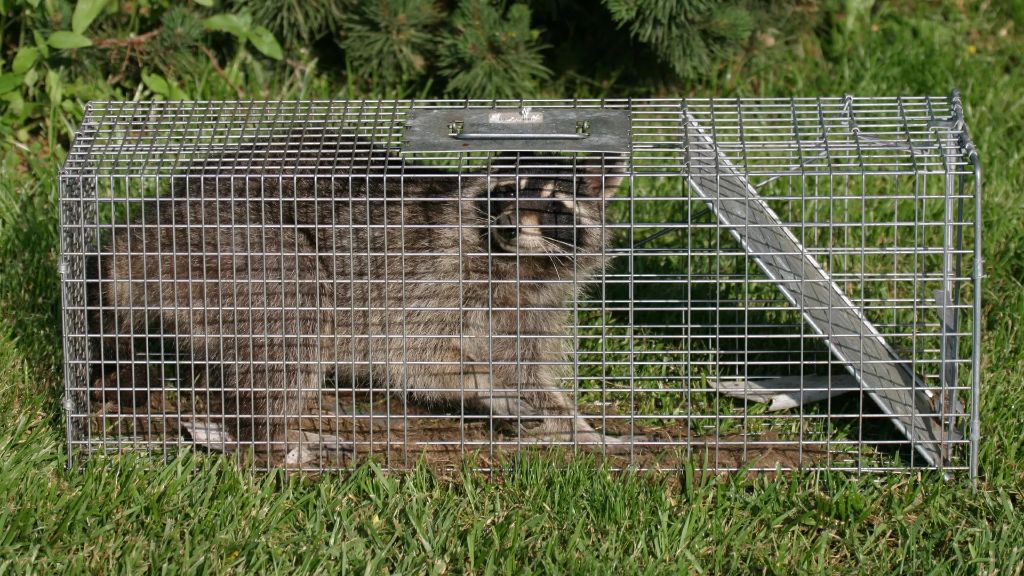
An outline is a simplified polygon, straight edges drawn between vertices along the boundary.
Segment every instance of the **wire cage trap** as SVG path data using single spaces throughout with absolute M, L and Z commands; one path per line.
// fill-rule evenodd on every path
M 980 343 L 980 168 L 955 91 L 950 97 L 478 101 L 92 102 L 60 174 L 60 196 L 67 439 L 71 464 L 86 455 L 142 451 L 167 459 L 186 447 L 228 453 L 247 466 L 342 470 L 372 456 L 388 469 L 406 469 L 422 458 L 435 465 L 492 467 L 522 449 L 601 453 L 615 467 L 727 470 L 825 469 L 864 472 L 924 467 L 977 474 Z

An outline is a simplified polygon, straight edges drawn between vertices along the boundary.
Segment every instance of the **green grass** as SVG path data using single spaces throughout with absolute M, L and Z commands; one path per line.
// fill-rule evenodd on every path
M 368 465 L 350 474 L 310 479 L 251 474 L 216 458 L 194 455 L 154 467 L 132 456 L 67 472 L 63 423 L 60 416 L 59 287 L 55 271 L 57 247 L 55 174 L 62 155 L 56 140 L 40 141 L 6 155 L 0 166 L 0 545 L 0 573 L 101 572 L 216 572 L 507 573 L 572 571 L 582 573 L 958 573 L 1019 574 L 1024 563 L 1024 395 L 1024 115 L 1024 22 L 1013 22 L 1007 14 L 1024 14 L 1019 5 L 1000 13 L 988 3 L 966 2 L 966 9 L 953 4 L 879 6 L 876 29 L 804 37 L 740 62 L 719 81 L 679 89 L 680 95 L 836 95 L 942 94 L 959 86 L 985 172 L 984 206 L 985 262 L 981 476 L 976 486 L 962 479 L 945 483 L 934 474 L 857 477 L 839 474 L 710 477 L 691 474 L 608 474 L 585 457 L 559 469 L 547 457 L 525 456 L 494 479 L 467 472 L 443 478 L 424 471 L 389 476 Z M 320 84 L 288 93 L 308 97 L 331 96 Z M 200 98 L 216 88 L 197 84 L 188 91 Z

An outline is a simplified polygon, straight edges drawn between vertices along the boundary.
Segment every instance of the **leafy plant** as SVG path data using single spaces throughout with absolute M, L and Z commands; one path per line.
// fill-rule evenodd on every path
M 264 26 L 253 24 L 251 15 L 245 14 L 235 15 L 237 14 L 224 13 L 208 17 L 203 21 L 203 25 L 207 30 L 225 32 L 235 37 L 242 47 L 248 41 L 259 51 L 265 55 L 276 60 L 281 60 L 283 56 L 283 50 L 271 32 Z
M 86 102 L 93 99 L 157 98 L 182 99 L 190 97 L 184 78 L 204 74 L 212 67 L 226 84 L 237 87 L 247 74 L 259 75 L 263 66 L 250 52 L 248 47 L 273 60 L 283 60 L 284 52 L 274 35 L 246 13 L 205 14 L 211 0 L 200 0 L 187 4 L 162 0 L 126 2 L 107 0 L 16 0 L 0 3 L 0 24 L 6 41 L 0 49 L 0 146 L 19 145 L 43 130 L 50 141 L 56 136 L 67 141 Z M 219 65 L 220 53 L 233 49 L 233 56 L 227 70 Z

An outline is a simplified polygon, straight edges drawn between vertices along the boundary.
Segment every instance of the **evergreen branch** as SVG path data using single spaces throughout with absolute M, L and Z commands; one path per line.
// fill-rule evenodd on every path
M 530 27 L 531 15 L 529 7 L 524 4 L 514 4 L 506 9 L 504 3 L 492 4 L 483 0 L 464 0 L 452 17 L 452 29 L 441 37 L 438 64 L 440 72 L 448 78 L 446 93 L 463 97 L 516 98 L 537 94 L 540 83 L 550 77 L 551 71 L 544 65 L 542 51 L 547 46 L 539 42 L 539 31 Z
M 619 27 L 628 29 L 632 37 L 646 44 L 680 77 L 687 78 L 705 73 L 716 64 L 741 48 L 755 29 L 755 17 L 744 0 L 713 1 L 709 0 L 680 0 L 669 2 L 630 0 L 604 0 L 604 4 Z

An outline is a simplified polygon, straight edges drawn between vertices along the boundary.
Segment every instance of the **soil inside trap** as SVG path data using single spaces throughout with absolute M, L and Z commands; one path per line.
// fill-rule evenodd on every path
M 267 450 L 267 442 L 239 442 L 231 430 L 232 426 L 215 400 L 198 391 L 189 398 L 175 393 L 151 394 L 146 401 L 134 406 L 111 399 L 92 402 L 90 440 L 104 448 L 105 441 L 122 448 L 135 446 L 157 450 L 186 445 L 237 455 L 244 466 L 297 468 L 311 471 L 350 468 L 371 457 L 386 469 L 410 469 L 422 460 L 430 469 L 457 470 L 468 464 L 475 468 L 490 469 L 503 467 L 510 457 L 523 450 L 591 455 L 614 469 L 680 469 L 691 463 L 697 469 L 733 470 L 746 468 L 756 470 L 795 469 L 819 465 L 829 459 L 830 452 L 814 445 L 805 445 L 771 431 L 756 434 L 698 435 L 690 429 L 685 418 L 671 419 L 649 417 L 623 418 L 610 406 L 585 418 L 597 429 L 611 436 L 635 438 L 618 453 L 607 453 L 598 446 L 574 446 L 570 438 L 560 444 L 544 443 L 515 435 L 515 427 L 494 422 L 485 414 L 462 412 L 459 406 L 424 405 L 406 401 L 400 396 L 381 393 L 325 392 L 307 402 L 303 415 L 290 419 L 286 441 Z M 832 452 L 832 458 L 850 457 Z M 94 438 L 101 429 L 104 440 Z

